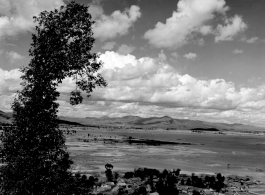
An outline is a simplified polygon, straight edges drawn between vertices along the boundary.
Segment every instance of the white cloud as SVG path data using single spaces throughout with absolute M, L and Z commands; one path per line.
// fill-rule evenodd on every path
M 225 14 L 228 8 L 225 4 L 225 0 L 180 0 L 178 3 L 178 7 L 177 11 L 174 11 L 171 17 L 167 19 L 165 24 L 159 22 L 156 24 L 154 29 L 149 30 L 145 33 L 144 38 L 149 40 L 149 43 L 159 48 L 164 47 L 172 48 L 176 48 L 186 44 L 192 32 L 200 32 L 204 34 L 209 34 L 211 30 L 211 27 L 203 26 L 208 22 L 215 17 L 214 13 L 218 13 Z
M 32 31 L 35 25 L 33 22 L 33 18 L 32 17 L 37 15 L 42 11 L 46 10 L 48 11 L 59 7 L 64 4 L 63 0 L 25 0 L 21 1 L 13 0 L 1 0 L 0 5 L 0 37 L 7 36 L 12 36 L 29 31 Z
M 8 50 L 5 54 L 5 55 L 9 60 L 11 63 L 12 63 L 23 60 L 24 58 L 25 60 L 25 56 L 21 56 L 23 55 L 16 53 L 18 52 L 10 51 L 8 53 Z
M 212 26 L 206 25 L 205 25 L 201 27 L 200 30 L 201 34 L 206 35 L 214 33 L 213 32 Z
M 237 88 L 234 83 L 226 81 L 222 79 L 203 80 L 197 79 L 189 75 L 181 75 L 172 67 L 166 63 L 165 58 L 149 58 L 147 57 L 138 59 L 131 55 L 121 55 L 114 52 L 106 52 L 101 55 L 101 59 L 104 63 L 102 74 L 108 81 L 108 88 L 97 90 L 94 94 L 95 98 L 100 98 L 101 100 L 114 101 L 121 101 L 149 103 L 151 105 L 158 105 L 165 108 L 168 107 L 173 107 L 177 108 L 182 107 L 186 107 L 192 109 L 200 108 L 206 110 L 210 110 L 212 109 L 219 113 L 228 110 L 234 110 L 238 112 L 245 112 L 246 108 L 253 112 L 258 109 L 265 111 L 265 105 L 264 101 L 265 93 L 265 86 L 260 86 L 256 88 Z
M 122 12 L 117 10 L 113 12 L 110 16 L 106 15 L 103 13 L 103 9 L 98 5 L 91 5 L 91 6 L 90 10 L 92 15 L 96 22 L 94 26 L 93 25 L 94 38 L 98 38 L 102 41 L 109 39 L 112 39 L 120 35 L 124 35 L 128 33 L 129 27 L 130 29 L 133 25 L 141 15 L 139 6 L 131 5 L 130 9 L 126 9 Z
M 21 89 L 20 82 L 21 82 L 20 75 L 21 77 L 21 72 L 17 69 L 9 70 L 11 71 L 3 70 L 0 67 L 0 95 L 4 95 L 16 92 L 17 90 Z
M 200 46 L 204 46 L 205 44 L 205 42 L 203 38 L 202 38 L 198 40 L 198 45 Z
M 117 53 L 127 55 L 125 54 L 129 54 L 132 53 L 135 49 L 136 48 L 130 45 L 129 46 L 125 44 L 123 44 L 118 48 Z
M 0 93 L 0 110 L 6 112 L 10 112 L 11 110 L 11 104 L 13 103 L 15 96 L 15 94 L 9 95 L 11 94 L 7 95 L 1 95 Z
M 233 40 L 233 39 L 237 34 L 246 30 L 247 29 L 247 25 L 243 20 L 241 16 L 235 15 L 234 17 L 226 19 L 225 21 L 225 25 L 220 25 L 220 24 L 217 26 L 216 33 L 215 41 L 217 42 L 222 41 L 229 41 Z
M 102 47 L 102 49 L 107 50 L 111 50 L 115 47 L 116 43 L 117 42 L 109 42 L 105 43 Z
M 197 59 L 197 54 L 193 53 L 187 53 L 189 54 L 184 54 L 186 55 L 182 56 L 189 60 L 195 60 L 196 57 Z
M 134 113 L 140 116 L 160 116 L 167 115 L 180 118 L 189 118 L 191 119 L 228 122 L 237 122 L 261 124 L 265 125 L 263 121 L 265 121 L 265 85 L 258 86 L 254 88 L 237 87 L 234 83 L 226 81 L 222 79 L 212 79 L 206 80 L 198 79 L 186 74 L 181 74 L 166 62 L 166 57 L 162 50 L 157 58 L 144 57 L 139 59 L 130 54 L 126 55 L 122 55 L 115 52 L 106 51 L 105 53 L 101 54 L 100 58 L 104 63 L 101 73 L 108 83 L 108 87 L 97 89 L 93 92 L 90 101 L 84 100 L 83 104 L 73 107 L 66 102 L 69 98 L 69 92 L 75 89 L 75 82 L 67 77 L 60 86 L 59 90 L 62 94 L 60 98 L 60 114 L 73 116 L 79 113 L 78 116 L 100 116 L 104 115 L 113 116 L 121 116 Z M 11 94 L 22 87 L 19 86 L 21 73 L 17 69 L 10 71 L 5 71 L 0 69 L 0 109 L 7 109 L 6 103 Z
M 251 43 L 255 43 L 260 39 L 257 37 L 253 37 L 248 39 L 245 37 L 241 39 L 242 41 L 248 43 L 253 44 Z
M 93 3 L 89 5 L 89 9 L 88 10 L 91 15 L 93 20 L 95 20 L 101 17 L 104 13 L 104 12 L 103 8 L 99 5 L 99 3 L 93 1 Z
M 232 53 L 237 54 L 241 54 L 245 51 L 237 49 L 236 49 L 232 51 L 234 52 Z
M 139 116 L 147 117 L 168 115 L 179 118 L 185 118 L 201 120 L 206 120 L 214 122 L 239 122 L 250 124 L 254 124 L 265 125 L 264 121 L 265 117 L 265 84 L 254 88 L 237 87 L 234 83 L 226 81 L 222 79 L 214 79 L 206 80 L 198 79 L 186 74 L 184 75 L 179 74 L 174 68 L 167 64 L 166 59 L 162 51 L 157 58 L 146 57 L 138 59 L 132 55 L 122 55 L 112 51 L 108 51 L 102 54 L 100 58 L 104 63 L 101 73 L 107 80 L 108 84 L 108 88 L 98 89 L 93 92 L 91 101 L 73 109 L 69 105 L 64 108 L 65 102 L 60 112 L 63 114 L 67 113 L 72 116 L 78 112 L 83 116 L 100 116 L 104 115 L 111 116 L 122 116 L 134 113 Z M 65 88 L 60 91 L 69 92 L 74 88 L 74 82 L 69 80 L 63 84 Z
M 243 20 L 241 16 L 236 15 L 230 18 L 227 17 L 226 13 L 229 8 L 226 4 L 225 0 L 179 0 L 177 11 L 174 11 L 171 17 L 167 19 L 165 23 L 158 22 L 155 26 L 155 28 L 149 30 L 145 33 L 144 38 L 148 40 L 150 44 L 158 48 L 168 48 L 172 49 L 180 47 L 188 43 L 193 38 L 197 35 L 200 34 L 204 36 L 211 34 L 215 36 L 215 42 L 224 41 L 229 41 L 233 40 L 236 35 L 241 32 L 247 29 L 247 24 Z M 218 14 L 222 16 L 220 22 L 224 24 L 218 24 L 216 29 L 211 25 L 210 25 Z

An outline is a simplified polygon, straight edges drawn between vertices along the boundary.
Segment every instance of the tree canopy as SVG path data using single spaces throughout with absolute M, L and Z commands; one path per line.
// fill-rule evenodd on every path
M 86 6 L 72 2 L 67 5 L 49 12 L 45 11 L 41 12 L 39 16 L 34 17 L 34 20 L 37 24 L 35 33 L 32 36 L 32 42 L 29 54 L 32 58 L 28 66 L 21 68 L 23 90 L 18 92 L 17 96 L 12 104 L 15 128 L 4 131 L 1 137 L 2 144 L 1 151 L 2 157 L 6 165 L 1 168 L 1 174 L 2 180 L 0 188 L 0 194 L 32 194 L 36 195 L 41 194 L 78 194 L 71 183 L 73 180 L 69 168 L 73 162 L 70 159 L 65 144 L 65 139 L 63 133 L 59 128 L 57 114 L 59 105 L 57 99 L 60 94 L 57 89 L 58 86 L 65 78 L 70 77 L 74 79 L 77 87 L 70 93 L 70 102 L 73 106 L 82 102 L 83 98 L 80 91 L 84 91 L 88 97 L 95 87 L 105 87 L 107 84 L 103 77 L 97 73 L 102 66 L 97 54 L 91 52 L 94 41 L 92 29 L 93 22 Z

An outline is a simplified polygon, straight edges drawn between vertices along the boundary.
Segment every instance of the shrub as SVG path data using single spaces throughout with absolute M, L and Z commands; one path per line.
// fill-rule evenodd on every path
M 132 172 L 126 172 L 124 176 L 124 178 L 129 179 L 129 178 L 133 178 L 134 177 L 134 173 Z

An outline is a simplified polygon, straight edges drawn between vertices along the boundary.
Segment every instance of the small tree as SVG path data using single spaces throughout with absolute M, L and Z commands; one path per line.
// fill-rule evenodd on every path
M 76 192 L 74 187 L 70 185 L 73 179 L 69 170 L 70 166 L 73 162 L 69 159 L 69 155 L 66 149 L 63 132 L 59 130 L 57 113 L 59 104 L 56 101 L 60 94 L 57 90 L 57 86 L 67 77 L 72 77 L 76 83 L 76 89 L 71 93 L 70 100 L 70 104 L 75 105 L 81 103 L 83 98 L 80 91 L 84 91 L 89 95 L 95 87 L 106 86 L 106 82 L 100 74 L 96 74 L 103 64 L 98 59 L 98 54 L 91 54 L 90 51 L 94 43 L 91 27 L 93 23 L 91 16 L 88 12 L 88 7 L 72 2 L 66 6 L 49 12 L 45 11 L 41 13 L 38 17 L 34 17 L 36 24 L 36 33 L 32 35 L 33 42 L 29 51 L 31 58 L 29 66 L 21 68 L 23 83 L 22 82 L 23 90 L 19 92 L 12 106 L 13 112 L 15 129 L 6 129 L 1 137 L 2 144 L 1 153 L 6 165 L 1 169 L 2 181 L 0 188 L 0 194 L 8 195 L 11 194 L 35 195 L 44 194 L 54 195 L 63 194 L 80 194 L 80 192 Z
M 112 168 L 113 170 L 113 165 L 112 165 L 108 163 L 105 165 L 106 170 L 105 173 L 105 174 L 108 181 L 112 182 L 114 177 L 113 178 Z

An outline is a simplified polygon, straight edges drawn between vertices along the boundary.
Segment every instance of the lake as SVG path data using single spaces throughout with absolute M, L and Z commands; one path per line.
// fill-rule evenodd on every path
M 114 170 L 131 170 L 140 167 L 146 167 L 160 169 L 175 169 L 180 168 L 182 172 L 191 173 L 212 173 L 233 174 L 243 176 L 252 176 L 256 179 L 265 182 L 265 168 L 264 164 L 265 160 L 265 137 L 256 135 L 237 135 L 203 134 L 196 133 L 189 131 L 158 131 L 116 130 L 111 131 L 103 129 L 91 130 L 92 129 L 83 130 L 77 129 L 77 134 L 73 137 L 68 137 L 67 142 L 68 148 L 75 163 L 76 168 L 82 171 L 103 171 L 105 163 L 110 163 L 114 165 Z M 166 141 L 171 141 L 180 143 L 179 145 L 162 145 L 158 146 L 123 143 L 110 143 L 97 140 L 105 138 L 120 139 L 129 137 L 141 139 L 148 139 Z M 90 141 L 85 143 L 79 140 L 88 138 L 87 134 L 89 134 Z M 182 143 L 186 143 L 184 146 Z

